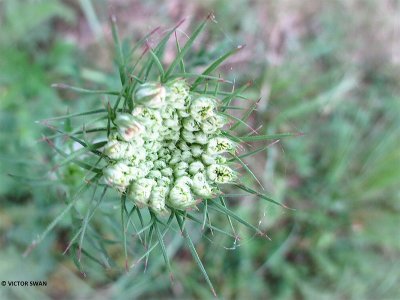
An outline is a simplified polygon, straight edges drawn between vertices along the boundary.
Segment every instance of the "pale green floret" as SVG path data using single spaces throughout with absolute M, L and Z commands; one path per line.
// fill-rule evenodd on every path
M 225 165 L 212 164 L 214 165 L 210 165 L 207 169 L 207 175 L 209 179 L 213 182 L 221 184 L 234 182 L 233 181 L 236 179 L 236 175 L 234 171 L 227 166 Z
M 200 172 L 201 173 L 198 173 L 193 176 L 192 191 L 197 195 L 201 197 L 208 198 L 214 197 L 212 196 L 215 195 L 213 188 L 211 187 L 207 181 L 205 174 Z
M 157 184 L 161 186 L 163 186 L 169 188 L 170 185 L 172 181 L 171 177 L 163 176 L 161 178 L 157 180 Z M 162 174 L 164 173 L 162 172 L 161 172 Z
M 192 144 L 190 151 L 191 149 L 191 154 L 192 152 L 193 157 L 197 158 L 201 156 L 203 152 L 203 148 L 199 145 L 195 145 L 197 144 L 193 145 Z
M 164 215 L 168 213 L 168 209 L 166 208 L 165 203 L 169 191 L 168 187 L 164 186 L 156 185 L 152 190 L 149 201 L 149 205 L 152 210 L 157 214 L 162 215 Z
M 202 145 L 206 145 L 208 143 L 209 139 L 208 135 L 203 132 L 196 132 L 195 135 L 195 142 Z
M 152 126 L 148 126 L 146 129 L 146 134 L 142 136 L 145 141 L 155 141 L 159 138 L 160 134 L 160 126 L 158 125 L 154 125 Z
M 152 170 L 148 173 L 147 178 L 155 179 L 156 180 L 161 178 L 162 176 L 161 172 L 158 170 Z
M 157 83 L 144 83 L 139 86 L 134 94 L 133 98 L 133 102 L 141 104 L 150 108 L 157 109 L 162 107 L 165 105 L 166 93 L 166 89 L 161 84 Z
M 183 129 L 181 133 L 182 138 L 188 143 L 195 143 L 196 141 L 196 137 L 194 133 L 185 129 Z
M 135 137 L 139 136 L 145 131 L 145 127 L 136 120 L 134 116 L 131 115 L 126 113 L 118 114 L 114 122 L 118 129 L 119 136 L 123 139 L 123 140 L 128 142 L 133 140 Z
M 192 118 L 188 117 L 189 118 L 185 118 L 182 120 L 182 124 L 185 129 L 192 132 L 194 131 L 198 131 L 200 130 L 200 126 L 198 122 Z
M 219 155 L 215 157 L 215 160 L 216 164 L 225 164 L 227 162 L 227 158 L 221 155 Z
M 216 184 L 232 182 L 235 178 L 235 174 L 226 164 L 226 159 L 222 154 L 226 152 L 234 153 L 236 144 L 222 136 L 220 130 L 227 120 L 216 112 L 216 101 L 208 97 L 197 97 L 192 101 L 188 86 L 184 80 L 178 79 L 170 83 L 166 83 L 165 88 L 157 83 L 147 83 L 140 85 L 134 93 L 134 108 L 130 114 L 124 113 L 118 113 L 114 122 L 117 127 L 117 132 L 110 135 L 108 143 L 104 147 L 103 153 L 115 161 L 103 169 L 103 181 L 121 192 L 127 191 L 129 196 L 139 208 L 148 206 L 154 213 L 161 215 L 167 213 L 166 203 L 172 207 L 183 210 L 195 206 L 197 202 L 194 197 L 207 198 L 215 197 L 219 190 Z
M 173 166 L 180 162 L 181 160 L 181 151 L 177 149 L 172 153 L 171 158 L 169 161 L 169 164 Z
M 174 175 L 177 177 L 179 177 L 187 174 L 187 170 L 189 165 L 186 162 L 182 161 L 178 163 L 174 166 Z
M 127 150 L 125 154 L 125 159 L 129 161 L 134 164 L 138 164 L 146 159 L 147 152 L 146 151 L 143 147 L 137 147 L 133 144 L 129 144 L 127 148 Z
M 160 112 L 157 110 L 151 109 L 146 107 L 142 105 L 138 105 L 133 109 L 132 114 L 139 122 L 147 127 L 149 126 L 160 125 L 162 124 L 162 118 Z
M 217 137 L 210 139 L 210 140 L 207 145 L 207 153 L 211 155 L 219 154 L 227 152 L 233 153 L 235 149 L 235 143 L 229 139 L 225 137 Z
M 191 192 L 191 190 L 189 186 L 184 184 L 177 184 L 172 187 L 172 188 L 169 194 L 168 203 L 171 206 L 177 209 L 185 209 L 192 206 L 196 203 Z
M 212 99 L 207 97 L 199 97 L 194 100 L 193 101 L 190 107 L 190 114 L 192 118 L 199 122 L 201 122 L 214 115 L 215 103 L 216 105 L 215 100 Z
M 179 141 L 176 145 L 179 149 L 183 151 L 187 150 L 191 150 L 192 146 L 189 146 L 186 142 L 182 141 Z
M 188 168 L 189 174 L 194 175 L 200 172 L 203 172 L 205 168 L 203 163 L 199 161 L 193 161 L 189 166 L 189 170 Z
M 155 186 L 156 182 L 155 180 L 145 178 L 141 178 L 131 184 L 130 187 L 129 191 L 128 196 L 131 197 L 138 207 L 143 207 L 147 205 L 152 191 L 153 186 Z
M 103 181 L 108 185 L 116 187 L 119 191 L 123 191 L 129 184 L 130 178 L 130 169 L 128 165 L 127 165 L 123 162 L 118 162 L 115 164 L 109 165 L 105 168 L 103 170 Z
M 154 163 L 154 168 L 161 170 L 162 169 L 166 168 L 167 165 L 165 161 L 161 160 L 156 160 Z
M 126 143 L 115 139 L 113 140 L 109 140 L 105 146 L 104 145 L 104 149 L 103 153 L 110 158 L 115 160 L 119 160 L 124 158 L 127 151 L 126 151 L 128 147 L 128 143 Z
M 189 163 L 193 161 L 193 159 L 191 151 L 187 150 L 183 151 L 182 150 L 181 156 L 181 160 L 185 162 Z
M 169 84 L 168 87 L 169 89 L 167 95 L 167 102 L 174 108 L 181 111 L 186 110 L 190 99 L 189 91 L 189 87 L 185 81 L 181 79 L 178 79 Z
M 180 176 L 182 177 L 179 177 L 175 180 L 175 184 L 182 185 L 186 185 L 190 187 L 192 184 L 193 183 L 191 178 L 188 176 Z
M 212 155 L 205 153 L 204 152 L 201 156 L 202 162 L 206 165 L 211 165 L 216 163 L 216 157 Z
M 161 170 L 161 174 L 164 176 L 171 177 L 173 175 L 173 171 L 172 168 L 168 167 L 165 168 Z

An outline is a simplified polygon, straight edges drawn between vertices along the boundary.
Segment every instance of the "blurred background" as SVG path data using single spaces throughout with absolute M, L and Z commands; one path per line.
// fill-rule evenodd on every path
M 65 206 L 65 199 L 80 178 L 80 171 L 72 166 L 64 169 L 58 184 L 39 179 L 51 167 L 53 152 L 40 140 L 45 131 L 36 120 L 95 107 L 106 100 L 53 89 L 49 86 L 56 81 L 79 86 L 105 88 L 118 86 L 117 70 L 113 64 L 113 52 L 108 15 L 115 14 L 121 35 L 129 46 L 160 25 L 161 33 L 185 18 L 177 34 L 181 40 L 212 10 L 216 21 L 210 23 L 187 60 L 194 66 L 201 66 L 239 44 L 247 45 L 223 65 L 221 73 L 240 84 L 252 79 L 254 83 L 246 95 L 253 100 L 261 99 L 256 112 L 248 122 L 261 133 L 302 132 L 303 136 L 282 139 L 255 158 L 245 160 L 265 187 L 267 195 L 297 210 L 289 211 L 253 198 L 236 199 L 230 204 L 236 212 L 268 232 L 270 241 L 242 232 L 245 237 L 239 248 L 230 250 L 211 240 L 199 239 L 196 246 L 220 297 L 226 299 L 400 299 L 400 293 L 400 129 L 400 70 L 400 2 L 396 0 L 271 1 L 257 0 L 149 1 L 97 0 L 0 0 L 0 280 L 48 280 L 48 286 L 43 288 L 0 288 L 0 299 L 137 299 L 209 299 L 212 295 L 180 239 L 170 239 L 168 251 L 173 257 L 175 283 L 171 286 L 161 255 L 150 259 L 147 270 L 137 269 L 125 275 L 122 248 L 118 246 L 111 250 L 117 266 L 106 267 L 88 262 L 83 273 L 73 263 L 77 253 L 62 254 L 72 235 L 74 216 L 68 216 L 26 259 L 21 256 L 34 237 L 43 231 Z M 96 223 L 99 228 L 114 226 L 118 219 Z M 9 174 L 38 178 L 36 184 L 22 178 L 11 178 Z M 225 218 L 215 220 L 218 227 L 229 227 Z M 165 63 L 170 62 L 175 53 L 166 51 Z M 156 33 L 149 43 L 156 42 L 159 37 Z

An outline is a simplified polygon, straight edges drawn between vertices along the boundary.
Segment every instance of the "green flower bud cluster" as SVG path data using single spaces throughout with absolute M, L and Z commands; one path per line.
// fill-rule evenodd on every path
M 111 134 L 103 152 L 110 159 L 108 164 L 103 170 L 103 182 L 128 195 L 135 202 L 138 207 L 150 207 L 153 212 L 160 214 L 168 212 L 168 207 L 184 210 L 195 206 L 201 199 L 214 197 L 219 191 L 218 185 L 235 181 L 236 174 L 227 164 L 225 153 L 235 153 L 236 144 L 221 134 L 221 129 L 226 123 L 226 119 L 217 112 L 217 101 L 209 97 L 192 95 L 186 82 L 182 78 L 168 83 L 163 86 L 157 83 L 145 83 L 139 86 L 133 95 L 134 109 L 129 113 L 118 113 L 114 121 L 117 130 Z

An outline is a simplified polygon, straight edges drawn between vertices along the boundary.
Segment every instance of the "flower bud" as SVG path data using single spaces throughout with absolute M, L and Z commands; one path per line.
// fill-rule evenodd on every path
M 188 150 L 192 149 L 191 148 L 186 142 L 182 141 L 181 141 L 177 143 L 177 147 L 181 150 L 183 151 Z
M 191 151 L 187 150 L 183 151 L 182 152 L 181 157 L 181 161 L 187 162 L 188 163 L 193 161 L 193 159 Z
M 159 179 L 157 180 L 157 184 L 161 186 L 168 187 L 169 189 L 169 186 L 172 180 L 171 177 L 173 175 L 167 176 L 166 177 L 163 173 L 163 170 L 160 172 L 164 175 Z M 171 170 L 171 174 L 172 174 L 172 170 L 173 169 L 167 168 Z M 166 170 L 168 169 L 163 169 Z
M 217 163 L 216 162 L 215 156 L 209 155 L 211 154 L 203 153 L 201 156 L 202 161 L 205 165 L 209 165 Z
M 129 167 L 123 162 L 117 162 L 116 164 L 110 165 L 103 169 L 103 181 L 108 185 L 116 187 L 118 190 L 123 191 L 128 185 L 130 180 L 129 171 Z
M 207 198 L 211 198 L 215 193 L 214 194 L 213 189 L 208 183 L 205 174 L 200 172 L 193 176 L 193 178 L 192 191 L 197 195 L 201 197 Z
M 154 187 L 156 183 L 153 179 L 141 178 L 136 181 L 130 185 L 129 193 L 128 194 L 133 200 L 138 207 L 143 207 L 147 205 L 152 191 L 153 185 Z
M 177 209 L 185 209 L 191 206 L 195 205 L 196 201 L 193 198 L 190 187 L 188 185 L 182 184 L 175 184 L 171 190 L 169 194 L 168 200 L 168 204 Z
M 188 163 L 182 161 L 178 163 L 174 166 L 174 175 L 177 177 L 179 177 L 187 174 Z
M 162 168 L 161 173 L 162 175 L 167 177 L 171 177 L 173 175 L 173 171 L 172 168 L 167 167 L 163 169 Z
M 151 108 L 155 109 L 163 107 L 165 104 L 166 93 L 166 89 L 161 85 L 157 83 L 144 83 L 139 86 L 134 94 L 133 99 L 135 103 L 138 103 Z
M 178 110 L 184 110 L 187 108 L 189 101 L 189 87 L 185 81 L 181 79 L 179 79 L 169 84 L 169 88 L 167 94 L 167 100 L 169 104 L 173 107 Z
M 181 161 L 181 151 L 177 149 L 172 153 L 172 156 L 170 160 L 169 159 L 169 164 L 171 165 L 175 165 Z
M 106 145 L 104 147 L 103 153 L 110 158 L 115 160 L 119 160 L 124 158 L 128 145 L 128 143 L 127 143 L 114 139 L 109 141 L 108 141 Z
M 217 137 L 210 139 L 207 145 L 207 153 L 212 155 L 216 154 L 220 154 L 226 152 L 234 153 L 235 146 L 236 146 L 234 142 L 229 139 L 225 137 Z
M 182 120 L 182 124 L 185 129 L 192 132 L 194 131 L 198 131 L 200 130 L 200 126 L 197 121 L 192 118 L 188 117 L 189 118 L 185 118 Z
M 200 157 L 203 152 L 203 150 L 201 146 L 196 144 L 195 144 L 193 145 L 192 145 L 190 150 L 191 150 L 193 157 L 197 158 Z
M 215 104 L 215 100 L 212 99 L 207 97 L 199 97 L 193 101 L 190 107 L 190 114 L 192 118 L 199 122 L 201 122 L 212 116 L 214 114 Z
M 154 179 L 156 180 L 161 178 L 162 176 L 161 172 L 158 170 L 151 170 L 147 175 L 148 178 Z
M 165 199 L 167 198 L 169 190 L 168 188 L 164 186 L 157 185 L 153 188 L 149 201 L 149 205 L 152 210 L 157 214 L 160 215 L 164 215 L 168 213 L 168 210 L 165 205 Z
M 203 132 L 196 132 L 195 135 L 195 142 L 199 144 L 204 145 L 208 143 L 209 139 L 208 135 Z
M 196 138 L 193 132 L 189 131 L 185 129 L 183 129 L 181 134 L 182 138 L 188 143 L 194 143 L 196 142 Z
M 213 164 L 214 165 L 210 165 L 207 169 L 207 174 L 208 178 L 212 181 L 220 184 L 229 183 L 235 180 L 236 176 L 235 172 L 227 166 L 223 165 Z
M 215 133 L 224 126 L 227 122 L 227 121 L 226 117 L 216 114 L 214 115 L 213 115 L 208 118 L 201 123 L 201 127 L 202 131 L 208 134 L 213 134 Z
M 160 112 L 157 110 L 151 109 L 142 105 L 138 105 L 133 109 L 132 114 L 139 122 L 147 127 L 158 125 L 160 126 L 162 123 L 162 118 Z
M 118 114 L 114 122 L 118 128 L 118 132 L 121 138 L 126 141 L 128 142 L 134 140 L 135 137 L 139 136 L 143 133 L 145 129 L 143 125 L 142 125 L 138 122 L 136 120 L 132 115 L 124 113 L 120 113 L 122 114 Z
M 191 178 L 187 176 L 180 176 L 182 177 L 178 177 L 175 181 L 175 184 L 184 185 L 186 185 L 190 187 L 192 184 L 193 183 Z
M 193 161 L 189 166 L 189 174 L 194 175 L 205 170 L 203 169 L 205 168 L 202 162 L 198 161 Z
M 166 168 L 166 166 L 167 166 L 165 161 L 163 160 L 155 160 L 154 163 L 154 168 L 160 170 Z

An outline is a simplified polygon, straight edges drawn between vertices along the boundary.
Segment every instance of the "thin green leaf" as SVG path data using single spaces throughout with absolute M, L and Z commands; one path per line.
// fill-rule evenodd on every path
M 25 257 L 32 251 L 34 247 L 42 241 L 51 231 L 62 219 L 66 214 L 75 204 L 80 198 L 79 196 L 82 191 L 82 194 L 85 190 L 86 191 L 90 186 L 91 185 L 85 182 L 78 189 L 78 190 L 72 198 L 70 202 L 64 209 L 47 227 L 42 234 L 39 235 L 31 244 L 26 250 L 23 255 Z M 100 174 L 97 174 L 91 178 L 89 182 L 94 182 L 98 180 L 101 176 Z
M 253 225 L 248 222 L 237 215 L 237 214 L 230 210 L 226 207 L 214 201 L 212 201 L 209 206 L 210 207 L 230 217 L 231 217 L 244 225 L 249 228 L 255 231 L 259 234 L 261 235 L 265 235 L 260 229 Z
M 229 51 L 214 61 L 201 75 L 207 75 L 209 74 L 219 67 L 221 63 L 222 63 L 228 58 L 232 55 L 236 53 L 244 47 L 243 45 L 239 45 L 238 47 Z M 193 90 L 203 81 L 204 77 L 200 77 L 192 84 L 191 89 L 192 90 Z
M 186 228 L 184 227 L 183 226 L 183 222 L 177 214 L 176 215 L 177 221 L 183 232 L 183 235 L 186 243 L 192 255 L 192 256 L 196 262 L 203 276 L 210 288 L 214 296 L 217 297 L 215 290 L 204 267 L 199 257 L 192 240 Z
M 121 84 L 125 86 L 126 78 L 126 72 L 125 67 L 124 56 L 122 50 L 122 49 L 119 38 L 118 30 L 116 22 L 116 18 L 115 16 L 111 16 L 111 23 L 112 35 L 114 43 L 114 45 L 116 53 L 116 59 L 120 75 Z
M 256 191 L 246 186 L 239 184 L 234 184 L 234 186 L 238 187 L 238 188 L 243 190 L 251 194 L 256 195 L 263 199 L 267 201 L 278 205 L 287 209 L 289 209 L 293 210 L 285 205 L 278 202 Z
M 169 79 L 170 74 L 173 72 L 176 66 L 183 58 L 191 47 L 198 36 L 204 29 L 204 28 L 211 16 L 212 15 L 209 15 L 192 34 L 189 39 L 170 65 L 165 74 L 165 75 L 162 80 L 164 82 Z
M 271 140 L 280 139 L 284 137 L 297 136 L 301 135 L 301 133 L 283 133 L 279 134 L 263 135 L 248 136 L 236 137 L 242 141 L 247 142 L 262 141 Z
M 153 214 L 154 221 L 153 223 L 156 231 L 159 244 L 160 244 L 162 253 L 168 270 L 170 274 L 171 281 L 173 281 L 173 277 L 172 270 L 170 262 L 163 239 L 163 236 L 157 223 L 156 217 Z
M 149 50 L 151 56 L 157 67 L 160 74 L 160 77 L 163 78 L 165 73 L 164 70 L 164 69 L 161 62 L 157 56 L 151 48 Z
M 61 89 L 66 89 L 74 91 L 79 93 L 88 94 L 98 94 L 113 95 L 117 95 L 117 96 L 121 93 L 117 91 L 105 90 L 91 90 L 78 87 L 70 86 L 66 84 L 58 83 L 54 83 L 56 84 L 52 84 L 51 87 Z

